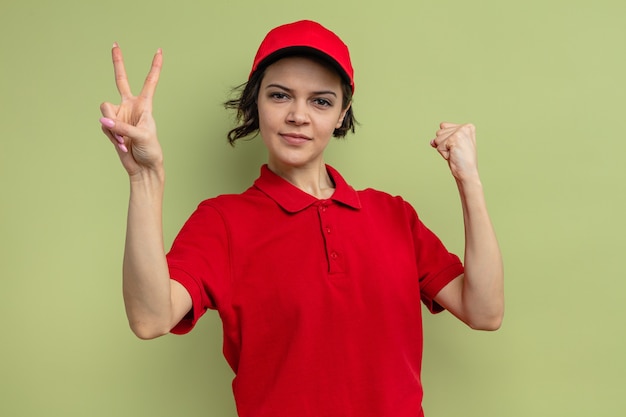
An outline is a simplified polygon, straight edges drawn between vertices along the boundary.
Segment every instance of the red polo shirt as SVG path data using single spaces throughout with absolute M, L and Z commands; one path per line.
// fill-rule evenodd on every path
M 415 417 L 422 416 L 422 389 L 420 379 L 422 351 L 422 329 L 420 299 L 434 312 L 442 310 L 432 299 L 444 286 L 464 271 L 459 258 L 448 252 L 437 237 L 422 224 L 413 208 L 401 198 L 370 189 L 357 192 L 331 167 L 326 167 L 337 189 L 329 200 L 319 200 L 295 187 L 264 166 L 254 185 L 240 195 L 225 195 L 202 202 L 179 233 L 168 256 L 171 277 L 186 287 L 193 301 L 193 311 L 171 331 L 180 334 L 190 331 L 200 316 L 208 309 L 217 309 L 223 322 L 225 357 L 235 373 L 233 389 L 238 412 L 241 417 Z

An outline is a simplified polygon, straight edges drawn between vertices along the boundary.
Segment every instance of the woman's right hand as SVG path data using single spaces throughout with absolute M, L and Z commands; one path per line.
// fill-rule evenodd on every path
M 157 138 L 156 124 L 152 115 L 152 100 L 157 86 L 163 59 L 161 48 L 157 52 L 152 61 L 152 65 L 139 96 L 133 96 L 128 81 L 125 69 L 121 50 L 115 42 L 112 51 L 112 57 L 116 83 L 121 99 L 121 103 L 116 105 L 108 102 L 103 103 L 100 108 L 103 117 L 100 120 L 103 132 L 115 146 L 123 166 L 131 177 L 144 173 L 148 170 L 162 172 L 163 154 Z

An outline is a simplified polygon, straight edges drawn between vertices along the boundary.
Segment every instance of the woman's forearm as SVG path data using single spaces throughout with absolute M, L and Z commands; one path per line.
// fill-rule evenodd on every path
M 126 240 L 123 267 L 123 291 L 126 311 L 132 330 L 138 337 L 148 339 L 167 333 L 171 327 L 172 315 L 170 279 L 164 249 L 162 226 L 162 206 L 164 187 L 164 170 L 149 170 L 130 178 L 130 197 L 128 211 Z
M 462 296 L 462 303 L 469 322 L 472 327 L 491 330 L 496 329 L 500 326 L 504 312 L 503 262 L 493 226 L 488 213 L 481 181 L 477 178 L 471 181 L 457 182 L 462 203 L 465 232 L 465 254 L 464 258 L 465 268 Z

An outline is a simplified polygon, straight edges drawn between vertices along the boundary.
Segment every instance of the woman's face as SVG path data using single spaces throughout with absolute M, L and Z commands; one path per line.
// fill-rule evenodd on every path
M 332 137 L 334 130 L 340 127 L 347 110 L 342 108 L 342 98 L 341 78 L 337 72 L 315 60 L 304 57 L 288 57 L 275 62 L 267 68 L 260 86 L 258 97 L 259 131 L 269 152 L 269 168 L 277 172 L 289 168 L 302 168 L 311 167 L 323 163 L 323 152 Z

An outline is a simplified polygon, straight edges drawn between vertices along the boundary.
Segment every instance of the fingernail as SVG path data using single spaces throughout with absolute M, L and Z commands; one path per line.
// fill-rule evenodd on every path
M 118 43 L 116 42 L 113 43 L 113 48 L 118 47 L 119 47 Z
M 433 138 L 430 143 L 431 147 L 435 147 L 435 141 Z
M 117 140 L 119 144 L 124 144 L 124 138 L 118 134 L 114 134 L 115 139 Z
M 100 118 L 100 123 L 104 126 L 110 128 L 114 127 L 115 126 L 115 122 L 111 119 L 103 117 L 104 118 Z
M 128 151 L 127 147 L 122 143 L 123 144 L 118 144 L 118 147 L 122 152 L 127 153 Z

